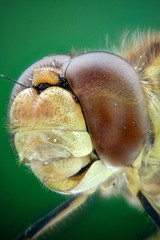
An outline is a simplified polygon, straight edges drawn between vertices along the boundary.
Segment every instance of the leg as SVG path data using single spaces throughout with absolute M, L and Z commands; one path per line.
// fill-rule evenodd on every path
M 140 190 L 137 195 L 137 196 L 141 203 L 144 209 L 151 218 L 157 227 L 158 228 L 160 229 L 160 217 L 159 213 L 155 210 L 148 200 Z
M 18 236 L 16 240 L 29 240 L 34 239 L 44 232 L 45 230 L 54 225 L 59 221 L 65 217 L 83 203 L 88 197 L 88 195 L 87 195 L 79 194 L 81 195 L 77 195 L 70 198 L 60 205 L 55 209 L 45 216 L 36 222 L 30 227 L 21 234 Z

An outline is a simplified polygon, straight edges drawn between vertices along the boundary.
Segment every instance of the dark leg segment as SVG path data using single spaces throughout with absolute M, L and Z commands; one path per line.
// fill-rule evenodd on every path
M 137 196 L 141 203 L 143 207 L 147 213 L 151 218 L 158 228 L 160 229 L 160 216 L 152 206 L 148 200 L 140 190 L 137 195 Z
M 22 233 L 15 239 L 18 240 L 29 240 L 34 239 L 44 232 L 47 229 L 52 226 L 60 220 L 62 219 L 70 213 L 79 206 L 87 199 L 88 195 L 77 195 L 70 198 L 60 205 L 55 209 L 45 216 L 40 219 Z

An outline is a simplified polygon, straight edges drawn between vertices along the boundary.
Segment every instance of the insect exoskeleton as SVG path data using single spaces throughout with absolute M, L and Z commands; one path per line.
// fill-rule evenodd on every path
M 39 179 L 48 187 L 55 190 L 64 192 L 74 188 L 85 173 L 90 163 L 90 154 L 92 151 L 92 143 L 88 132 L 87 131 L 81 108 L 75 97 L 70 91 L 67 83 L 64 78 L 61 69 L 61 65 L 70 57 L 62 55 L 48 58 L 38 62 L 25 71 L 18 81 L 26 85 L 25 89 L 18 90 L 19 92 L 13 99 L 11 96 L 10 121 L 10 125 L 11 131 L 14 135 L 14 143 L 19 155 L 20 161 L 29 164 L 32 170 Z M 14 96 L 18 85 L 16 85 L 12 95 Z M 81 172 L 78 176 L 75 174 Z
M 12 94 L 10 106 L 10 128 L 14 138 L 14 143 L 19 155 L 20 161 L 27 163 L 35 174 L 45 185 L 53 190 L 65 193 L 73 193 L 82 192 L 89 189 L 95 188 L 115 172 L 132 164 L 142 151 L 149 125 L 148 115 L 143 90 L 138 76 L 133 67 L 120 57 L 114 54 L 106 52 L 90 52 L 78 56 L 72 57 L 65 55 L 59 55 L 45 58 L 36 63 L 26 70 L 19 79 L 18 82 L 26 86 L 23 90 L 18 84 L 15 87 Z

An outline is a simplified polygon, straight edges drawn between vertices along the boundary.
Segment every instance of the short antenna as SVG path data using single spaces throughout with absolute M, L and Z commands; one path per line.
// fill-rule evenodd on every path
M 10 81 L 11 82 L 19 85 L 25 88 L 28 88 L 26 86 L 18 82 L 7 76 L 2 73 L 0 73 L 0 77 L 5 78 L 5 79 Z

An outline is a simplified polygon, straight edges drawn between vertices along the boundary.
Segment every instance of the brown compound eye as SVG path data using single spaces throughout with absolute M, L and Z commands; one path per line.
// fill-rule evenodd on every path
M 131 65 L 119 56 L 105 52 L 90 52 L 76 57 L 72 59 L 66 69 L 66 78 L 71 88 L 77 97 L 81 105 L 89 132 L 92 138 L 95 149 L 100 159 L 106 164 L 121 166 L 131 165 L 141 152 L 149 126 L 148 115 L 143 91 L 139 77 Z

